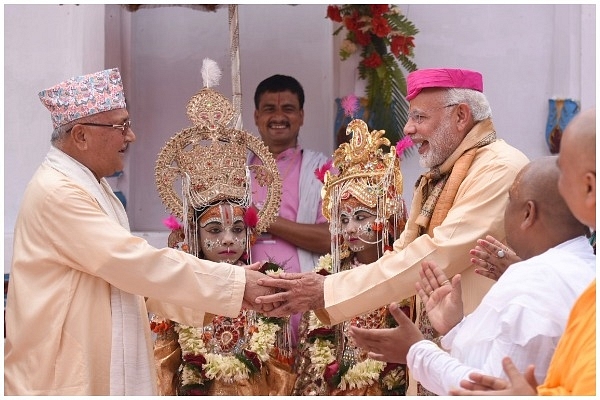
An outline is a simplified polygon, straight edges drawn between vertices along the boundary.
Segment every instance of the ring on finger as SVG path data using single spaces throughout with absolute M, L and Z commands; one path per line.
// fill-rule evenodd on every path
M 447 279 L 440 284 L 441 286 L 445 285 L 450 284 L 450 281 Z
M 499 249 L 501 250 L 498 250 L 497 254 L 498 258 L 502 258 L 505 257 L 506 253 L 503 249 Z

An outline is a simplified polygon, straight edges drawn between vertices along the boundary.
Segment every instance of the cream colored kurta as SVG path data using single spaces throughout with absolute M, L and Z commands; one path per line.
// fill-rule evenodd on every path
M 7 303 L 4 378 L 4 395 L 108 395 L 110 391 L 111 339 L 111 285 L 123 291 L 151 298 L 147 303 L 148 309 L 185 324 L 200 325 L 206 312 L 234 317 L 240 311 L 245 285 L 245 270 L 227 263 L 216 264 L 173 249 L 156 249 L 140 238 L 134 236 L 105 213 L 92 195 L 66 176 L 44 163 L 38 170 L 27 187 L 15 228 L 14 249 Z M 143 324 L 149 357 L 151 352 L 149 324 Z M 140 316 L 147 320 L 146 304 L 140 300 Z M 167 303 L 160 304 L 156 299 Z
M 401 250 L 398 245 L 402 240 L 402 236 L 394 245 L 394 250 L 367 267 L 360 267 L 328 276 L 324 284 L 325 309 L 317 312 L 324 323 L 336 324 L 370 310 L 416 294 L 414 283 L 420 280 L 419 273 L 423 259 L 437 262 L 449 277 L 461 272 L 464 308 L 466 314 L 474 310 L 490 287 L 492 281 L 475 273 L 470 261 L 469 251 L 476 244 L 476 240 L 489 234 L 505 242 L 503 217 L 508 198 L 508 190 L 519 170 L 528 163 L 527 156 L 500 139 L 488 145 L 479 148 L 465 178 L 459 188 L 452 206 L 442 224 L 434 229 L 433 236 L 422 235 Z

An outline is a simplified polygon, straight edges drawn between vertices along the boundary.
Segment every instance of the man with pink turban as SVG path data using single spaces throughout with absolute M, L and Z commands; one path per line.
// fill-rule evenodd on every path
M 503 215 L 508 201 L 508 190 L 517 174 L 529 161 L 523 153 L 508 144 L 497 135 L 492 119 L 491 108 L 483 92 L 483 79 L 480 73 L 471 70 L 442 68 L 417 70 L 407 76 L 407 99 L 410 103 L 408 119 L 403 131 L 416 144 L 421 166 L 427 169 L 417 183 L 407 224 L 403 234 L 394 244 L 393 249 L 367 268 L 358 268 L 325 277 L 312 273 L 283 275 L 281 279 L 263 283 L 283 290 L 278 293 L 257 299 L 261 303 L 282 302 L 269 314 L 275 316 L 313 309 L 322 321 L 329 324 L 336 324 L 372 309 L 415 294 L 415 282 L 420 281 L 419 272 L 423 261 L 432 261 L 440 265 L 447 277 L 462 274 L 464 310 L 465 314 L 473 312 L 493 282 L 475 273 L 475 266 L 471 265 L 469 251 L 477 239 L 490 234 L 505 243 Z M 417 310 L 417 321 L 426 337 L 433 338 L 437 336 L 426 317 L 424 306 Z

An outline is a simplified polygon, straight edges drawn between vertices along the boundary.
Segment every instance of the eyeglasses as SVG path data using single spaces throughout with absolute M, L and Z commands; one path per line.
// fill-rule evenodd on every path
M 408 113 L 408 118 L 416 124 L 420 124 L 422 123 L 424 119 L 428 118 L 425 114 L 434 111 L 454 106 L 458 105 L 460 103 L 452 103 L 454 104 L 450 104 L 439 107 L 434 108 L 424 111 L 413 111 Z
M 122 124 L 109 124 L 89 123 L 81 123 L 78 125 L 93 126 L 104 127 L 108 127 L 121 130 L 123 135 L 125 135 L 128 129 L 130 129 L 132 124 L 131 120 L 127 120 Z

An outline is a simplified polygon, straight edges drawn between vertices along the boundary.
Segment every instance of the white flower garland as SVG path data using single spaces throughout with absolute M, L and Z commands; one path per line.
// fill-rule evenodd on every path
M 272 323 L 265 322 L 264 320 L 259 319 L 256 325 L 259 331 L 252 335 L 249 342 L 249 350 L 257 354 L 261 361 L 264 362 L 268 360 L 269 354 L 273 348 L 278 330 L 281 329 L 279 325 Z
M 208 353 L 204 342 L 202 338 L 203 332 L 203 328 L 192 327 L 186 325 L 176 324 L 175 329 L 179 335 L 179 341 L 183 356 L 190 355 L 202 355 L 206 360 L 203 369 L 206 378 L 210 380 L 215 379 L 221 380 L 229 383 L 248 379 L 251 373 L 248 367 L 234 355 L 225 355 Z M 274 323 L 270 323 L 263 320 L 259 319 L 256 325 L 257 331 L 250 337 L 248 350 L 257 354 L 260 360 L 264 362 L 269 359 L 269 354 L 275 346 L 275 338 L 280 326 Z M 198 384 L 203 384 L 204 380 L 201 375 L 196 369 L 185 364 L 182 364 L 181 371 L 181 381 L 183 386 Z
M 385 363 L 383 362 L 370 359 L 366 359 L 351 367 L 341 378 L 341 381 L 338 387 L 343 390 L 350 389 L 359 389 L 378 382 L 379 376 L 385 367 Z
M 378 382 L 380 374 L 384 370 L 386 363 L 367 358 L 351 367 L 341 378 L 338 388 L 342 390 L 353 389 L 360 389 Z M 333 354 L 334 345 L 331 340 L 317 338 L 308 348 L 311 364 L 311 370 L 318 373 L 323 374 L 327 365 L 328 365 L 337 359 Z M 332 258 L 330 253 L 320 257 L 314 271 L 317 272 L 323 270 L 332 273 Z M 329 327 L 321 322 L 315 314 L 311 311 L 308 318 L 308 333 L 318 328 Z M 384 379 L 384 383 L 389 390 L 394 386 L 396 377 L 389 373 Z
M 332 257 L 330 253 L 327 254 L 322 256 L 318 259 L 318 261 L 317 265 L 314 269 L 314 272 L 318 272 L 322 270 L 324 270 L 328 272 L 328 273 L 332 273 L 333 269 L 332 262 Z

